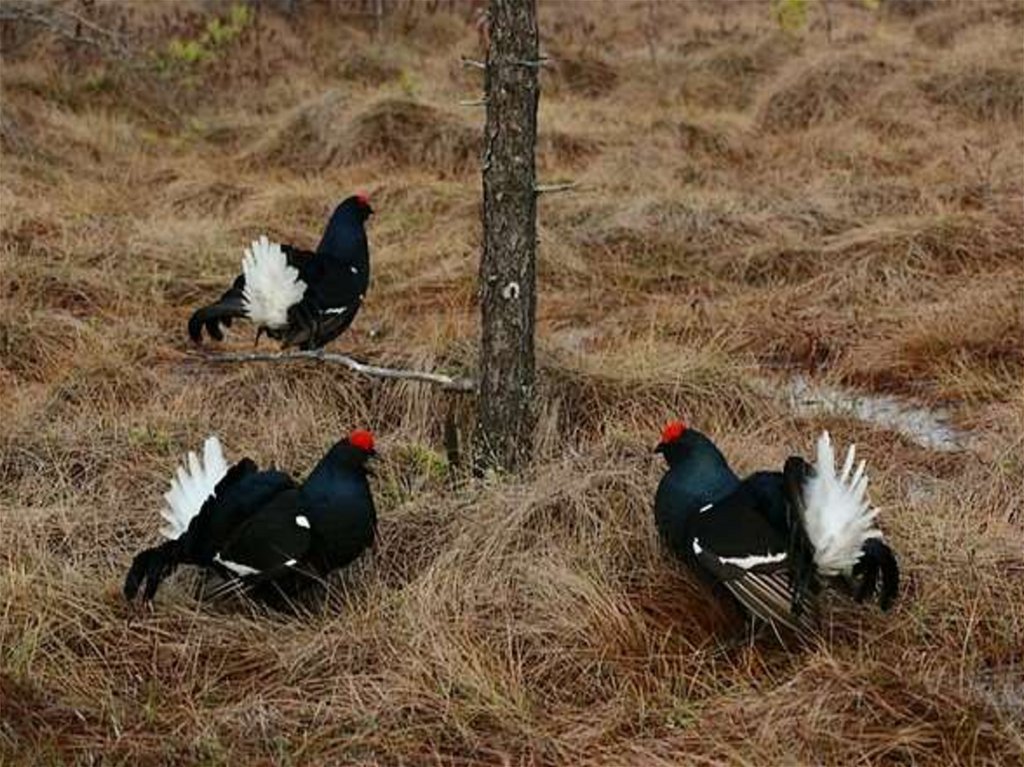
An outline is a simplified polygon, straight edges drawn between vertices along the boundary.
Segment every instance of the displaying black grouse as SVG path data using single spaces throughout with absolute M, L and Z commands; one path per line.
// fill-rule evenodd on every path
M 858 602 L 878 591 L 880 606 L 887 611 L 898 593 L 899 571 L 895 557 L 875 525 L 876 510 L 871 509 L 866 498 L 867 482 L 863 461 L 854 472 L 854 447 L 850 446 L 841 472 L 837 475 L 832 444 L 827 431 L 818 439 L 816 464 L 812 467 L 799 457 L 789 457 L 782 472 L 756 472 L 741 481 L 713 442 L 700 432 L 674 420 L 666 426 L 656 450 L 665 456 L 669 468 L 659 484 L 655 501 L 656 526 L 667 545 L 701 576 L 725 588 L 753 615 L 775 626 L 784 626 L 799 633 L 813 631 L 816 623 L 816 596 L 821 584 L 842 582 L 853 589 Z
M 373 435 L 358 429 L 332 447 L 300 486 L 287 474 L 274 470 L 260 471 L 248 457 L 229 468 L 216 435 L 206 439 L 202 459 L 190 452 L 185 466 L 180 466 L 165 497 L 167 505 L 162 514 L 168 525 L 161 531 L 167 541 L 136 555 L 125 581 L 123 594 L 132 601 L 144 583 L 143 601 L 151 601 L 161 582 L 180 565 L 193 565 L 213 569 L 226 579 L 232 588 L 244 589 L 259 597 L 260 591 L 293 595 L 301 588 L 352 562 L 375 541 L 376 513 L 368 481 L 367 461 L 375 455 Z
M 223 340 L 222 326 L 230 327 L 233 319 L 246 317 L 257 326 L 257 341 L 263 331 L 286 347 L 296 345 L 305 350 L 320 348 L 339 336 L 353 321 L 368 289 L 370 274 L 369 253 L 364 223 L 373 212 L 364 193 L 345 199 L 334 211 L 315 252 L 272 242 L 264 235 L 247 248 L 242 263 L 243 272 L 217 302 L 196 311 L 189 320 L 189 336 L 197 343 L 201 340 L 203 327 L 212 338 Z

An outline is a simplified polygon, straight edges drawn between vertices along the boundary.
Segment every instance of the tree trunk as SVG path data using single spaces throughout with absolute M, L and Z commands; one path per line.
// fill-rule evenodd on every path
M 489 8 L 490 40 L 485 74 L 486 120 L 483 174 L 483 216 L 484 242 L 480 273 L 482 328 L 478 418 L 475 441 L 477 467 L 514 471 L 530 458 L 535 420 L 535 384 L 534 333 L 536 310 L 536 226 L 535 153 L 538 99 L 538 34 L 535 0 L 491 0 Z

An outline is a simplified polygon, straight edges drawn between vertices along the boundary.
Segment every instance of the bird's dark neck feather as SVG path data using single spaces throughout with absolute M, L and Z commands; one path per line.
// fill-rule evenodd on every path
M 696 433 L 687 436 L 688 443 L 685 450 L 670 452 L 668 456 L 670 465 L 666 478 L 672 484 L 674 493 L 687 499 L 694 505 L 699 506 L 714 502 L 731 492 L 740 484 L 740 479 L 731 468 L 723 455 L 711 441 L 702 435 Z
M 366 475 L 367 471 L 365 465 L 339 453 L 340 447 L 336 446 L 324 456 L 308 477 L 303 486 L 303 493 L 306 498 L 311 500 L 323 497 L 329 498 L 337 493 L 339 488 L 348 485 L 354 486 L 361 485 L 365 486 L 367 482 Z
M 368 262 L 368 252 L 365 231 L 361 222 L 349 216 L 343 216 L 336 215 L 329 223 L 317 248 L 317 253 L 347 260 Z

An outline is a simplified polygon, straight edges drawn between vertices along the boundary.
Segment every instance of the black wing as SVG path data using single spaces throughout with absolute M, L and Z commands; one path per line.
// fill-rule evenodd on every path
M 321 253 L 303 264 L 299 272 L 308 287 L 303 299 L 289 310 L 289 330 L 280 338 L 284 347 L 297 345 L 304 349 L 320 348 L 336 338 L 349 327 L 357 314 L 369 285 L 369 259 L 341 258 L 328 253 Z
M 199 514 L 193 519 L 181 542 L 188 547 L 190 561 L 195 564 L 207 566 L 211 564 L 215 555 L 246 521 L 276 499 L 294 488 L 295 484 L 288 475 L 277 471 L 257 471 L 254 463 L 247 459 L 237 464 L 218 484 L 214 496 L 207 500 Z M 249 468 L 248 473 L 227 484 L 236 468 L 246 463 Z
M 193 342 L 200 343 L 204 327 L 209 337 L 221 342 L 224 337 L 222 327 L 231 327 L 233 319 L 246 317 L 244 298 L 245 276 L 240 274 L 235 279 L 230 289 L 223 294 L 217 302 L 200 308 L 193 313 L 188 323 L 188 333 Z M 285 254 L 289 264 L 302 271 L 315 254 L 289 245 L 281 245 L 282 250 Z
M 215 554 L 214 561 L 234 577 L 248 584 L 263 583 L 295 571 L 305 562 L 311 543 L 310 525 L 299 504 L 299 492 L 294 488 L 275 496 L 234 531 Z
M 749 488 L 742 486 L 722 501 L 708 506 L 692 517 L 689 527 L 691 546 L 698 565 L 729 590 L 744 607 L 757 617 L 775 626 L 784 626 L 798 633 L 814 632 L 816 622 L 813 609 L 795 614 L 792 608 L 794 590 L 792 582 L 789 543 L 786 535 L 771 524 L 757 503 L 757 497 Z

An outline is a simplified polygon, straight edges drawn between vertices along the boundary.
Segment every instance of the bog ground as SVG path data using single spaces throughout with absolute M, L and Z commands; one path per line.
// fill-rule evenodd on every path
M 186 341 L 186 317 L 236 273 L 244 244 L 260 233 L 312 247 L 333 204 L 360 187 L 371 193 L 373 284 L 359 318 L 333 348 L 368 361 L 471 375 L 476 363 L 482 109 L 458 104 L 480 96 L 481 74 L 458 60 L 484 55 L 474 4 L 392 3 L 379 38 L 355 2 L 266 2 L 258 19 L 225 3 L 59 3 L 58 13 L 5 0 L 0 8 L 0 259 L 0 762 L 12 764 L 1017 764 L 1024 756 L 1024 181 L 1024 8 L 1019 1 L 834 3 L 830 41 L 819 3 L 810 3 L 808 25 L 783 29 L 764 3 L 540 2 L 543 47 L 554 61 L 542 74 L 539 163 L 543 183 L 578 182 L 576 190 L 539 200 L 540 419 L 534 467 L 522 478 L 452 479 L 442 445 L 447 412 L 468 435 L 473 402 L 420 384 L 371 380 L 317 364 L 211 365 Z M 742 641 L 742 624 L 659 551 L 650 508 L 661 465 L 651 453 L 662 422 L 678 414 L 715 438 L 740 471 L 779 466 L 791 451 L 809 455 L 821 427 L 864 452 L 885 529 L 906 573 L 904 596 L 890 615 L 833 601 L 823 640 L 804 652 Z M 304 473 L 328 445 L 357 425 L 374 429 L 382 456 L 374 485 L 381 517 L 380 547 L 300 617 L 195 602 L 188 572 L 167 582 L 152 612 L 132 612 L 118 591 L 133 553 L 156 539 L 162 493 L 178 460 L 215 430 L 230 453 Z M 894 425 L 793 407 L 783 392 L 796 374 L 820 385 L 943 411 L 963 436 L 955 450 L 924 447 Z M 225 348 L 251 349 L 249 329 L 236 328 Z

